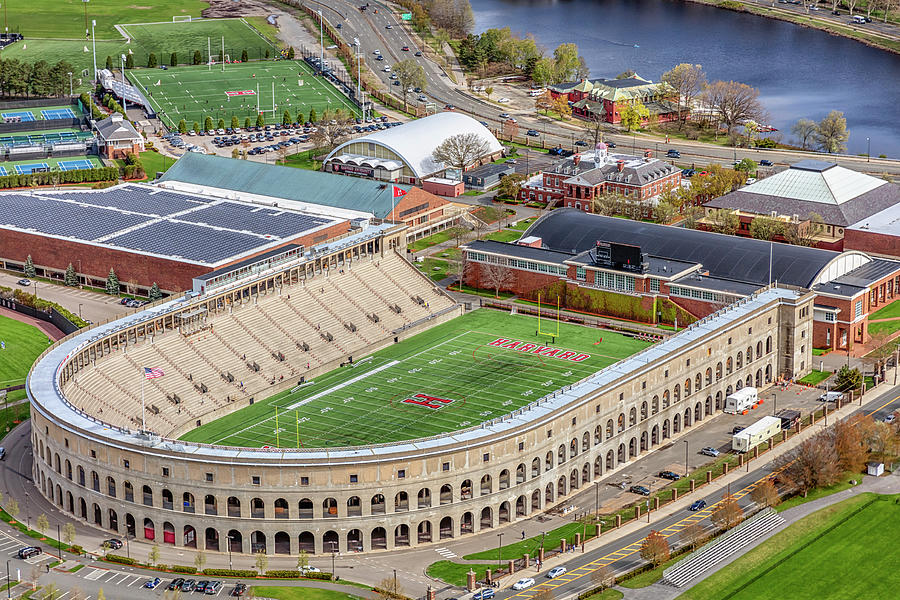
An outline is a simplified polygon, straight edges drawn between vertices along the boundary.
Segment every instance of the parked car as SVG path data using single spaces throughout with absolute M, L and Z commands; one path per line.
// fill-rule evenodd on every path
M 545 577 L 553 579 L 566 573 L 567 571 L 566 567 L 562 566 L 559 566 L 549 570 Z
M 387 29 L 392 29 L 392 25 L 390 24 L 388 24 L 384 27 Z
M 576 146 L 588 146 L 588 144 L 586 141 L 582 140 L 577 140 L 575 143 Z
M 773 166 L 773 162 L 771 160 L 767 159 L 762 159 L 758 162 L 760 166 Z
M 196 584 L 194 588 L 194 591 L 198 592 L 203 593 L 205 592 L 206 586 L 209 582 L 206 580 L 199 580 Z
M 515 583 L 512 587 L 513 590 L 522 590 L 532 586 L 535 584 L 535 580 L 532 578 L 522 578 Z
M 527 137 L 528 136 L 535 137 L 539 137 L 540 133 L 535 130 L 531 129 L 526 132 Z
M 300 569 L 302 574 L 309 573 L 316 573 L 321 572 L 321 570 L 314 566 L 308 565 Z
M 246 584 L 240 583 L 236 583 L 231 593 L 232 596 L 237 597 L 243 596 L 246 591 Z
M 0 447 L 0 460 L 5 460 L 6 456 L 6 454 L 5 447 Z
M 404 46 L 400 49 L 403 51 L 410 51 L 410 50 L 409 46 Z
M 172 591 L 181 590 L 184 580 L 183 578 L 176 578 L 167 586 L 167 590 Z
M 18 279 L 17 284 L 21 286 L 29 286 L 32 284 L 31 280 L 30 280 L 26 278 L 23 278 L 19 280 Z
M 421 102 L 425 102 L 427 101 L 427 97 L 423 94 L 420 94 L 417 99 Z
M 678 150 L 674 149 L 669 149 L 666 154 L 667 157 L 674 158 L 680 158 L 680 153 Z
M 181 590 L 183 592 L 193 592 L 195 589 L 195 581 L 192 579 L 186 579 L 182 585 Z
M 650 496 L 650 491 L 647 487 L 638 485 L 634 485 L 629 488 L 629 492 L 645 496 Z
M 659 472 L 658 477 L 669 480 L 674 481 L 678 481 L 682 476 L 670 470 L 669 470 Z
M 489 588 L 484 588 L 476 593 L 472 598 L 472 600 L 487 600 L 495 597 L 495 593 L 493 589 Z
M 447 104 L 444 106 L 444 110 L 452 111 L 455 107 L 451 104 Z
M 149 580 L 145 583 L 143 587 L 147 589 L 155 589 L 160 584 L 161 580 L 158 576 L 156 578 Z
M 697 500 L 692 503 L 689 508 L 690 511 L 698 511 L 704 509 L 707 505 L 706 501 L 701 499 L 702 500 Z
M 117 550 L 123 548 L 123 542 L 120 540 L 115 538 L 111 538 L 103 542 L 108 545 L 110 549 Z
M 206 586 L 205 594 L 210 595 L 215 595 L 221 590 L 222 586 L 222 582 L 218 581 L 210 581 Z
M 717 457 L 721 454 L 716 448 L 710 447 L 705 447 L 700 450 L 700 454 L 707 456 L 713 457 Z
M 43 550 L 39 547 L 35 546 L 28 546 L 20 549 L 17 553 L 17 557 L 24 560 L 41 554 Z
M 894 422 L 895 420 L 895 415 L 892 413 L 883 418 L 883 422 L 890 424 Z
M 422 56 L 422 52 L 420 51 L 416 51 L 414 55 L 417 57 L 421 57 Z
M 746 428 L 743 426 L 734 426 L 732 430 L 732 435 L 736 434 L 744 430 Z
M 696 174 L 696 169 L 687 168 L 682 170 L 682 176 L 688 178 L 689 178 Z

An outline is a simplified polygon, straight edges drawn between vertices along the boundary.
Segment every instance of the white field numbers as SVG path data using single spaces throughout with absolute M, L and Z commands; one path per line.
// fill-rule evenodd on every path
M 172 16 L 172 22 L 191 22 L 191 18 L 192 19 L 190 15 L 174 15 L 176 16 Z

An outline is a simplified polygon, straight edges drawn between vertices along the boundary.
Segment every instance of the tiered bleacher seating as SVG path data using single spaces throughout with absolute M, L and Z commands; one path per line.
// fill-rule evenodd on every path
M 376 260 L 362 260 L 282 290 L 279 294 L 263 295 L 208 318 L 203 329 L 186 336 L 173 330 L 104 358 L 67 385 L 66 395 L 76 406 L 114 424 L 134 428 L 141 426 L 141 385 L 146 407 L 146 427 L 164 435 L 186 423 L 235 401 L 274 393 L 273 385 L 297 381 L 307 373 L 350 356 L 357 358 L 373 345 L 392 338 L 395 331 L 453 306 L 453 302 L 397 253 Z M 143 378 L 142 367 L 158 367 L 166 374 L 150 381 Z

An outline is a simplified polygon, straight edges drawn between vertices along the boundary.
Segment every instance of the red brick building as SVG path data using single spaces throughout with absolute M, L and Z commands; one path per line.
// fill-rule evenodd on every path
M 670 164 L 650 157 L 649 151 L 641 158 L 625 155 L 609 155 L 607 144 L 600 143 L 596 149 L 573 155 L 555 164 L 552 169 L 530 179 L 521 186 L 519 198 L 523 200 L 540 202 L 552 206 L 559 205 L 593 213 L 594 200 L 606 192 L 616 193 L 627 199 L 648 203 L 648 217 L 655 199 L 667 189 L 681 184 L 681 171 Z
M 562 307 L 637 321 L 683 324 L 704 317 L 774 282 L 811 290 L 816 293 L 812 347 L 848 350 L 869 341 L 868 314 L 900 297 L 900 262 L 878 258 L 856 251 L 842 253 L 615 218 L 586 214 L 570 209 L 556 209 L 538 220 L 526 231 L 518 244 L 475 240 L 464 247 L 467 262 L 464 276 L 465 284 L 488 289 L 499 287 L 527 298 L 559 298 Z
M 583 79 L 579 81 L 555 85 L 548 88 L 554 98 L 564 94 L 570 103 L 574 115 L 589 118 L 596 117 L 605 122 L 616 124 L 621 121 L 621 110 L 627 105 L 639 100 L 658 122 L 673 121 L 678 118 L 678 98 L 665 86 L 634 75 L 624 79 L 607 79 L 603 78 L 591 80 Z
M 844 232 L 844 248 L 858 250 L 876 255 L 900 258 L 900 200 L 897 203 L 858 222 L 846 228 Z

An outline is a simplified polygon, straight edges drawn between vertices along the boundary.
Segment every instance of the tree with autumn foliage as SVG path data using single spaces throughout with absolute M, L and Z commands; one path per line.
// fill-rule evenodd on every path
M 768 507 L 777 505 L 780 501 L 780 495 L 771 477 L 768 477 L 758 484 L 751 493 L 752 499 L 758 504 Z
M 832 430 L 825 430 L 805 440 L 791 451 L 781 456 L 776 462 L 776 467 L 781 467 L 781 478 L 799 493 L 805 496 L 810 490 L 821 487 L 826 487 L 837 483 L 840 479 L 842 472 L 839 455 L 835 448 Z
M 837 453 L 840 467 L 843 471 L 850 471 L 856 473 L 862 472 L 868 459 L 868 445 L 867 440 L 874 424 L 872 417 L 867 415 L 858 414 L 836 423 L 833 430 L 834 440 L 834 447 Z
M 640 551 L 641 557 L 651 563 L 654 567 L 659 565 L 668 560 L 670 556 L 670 551 L 668 539 L 659 532 L 652 529 L 649 534 L 642 542 Z
M 723 498 L 711 515 L 710 517 L 713 523 L 718 527 L 722 529 L 729 529 L 740 523 L 743 518 L 743 510 L 733 496 L 727 494 L 723 494 Z

